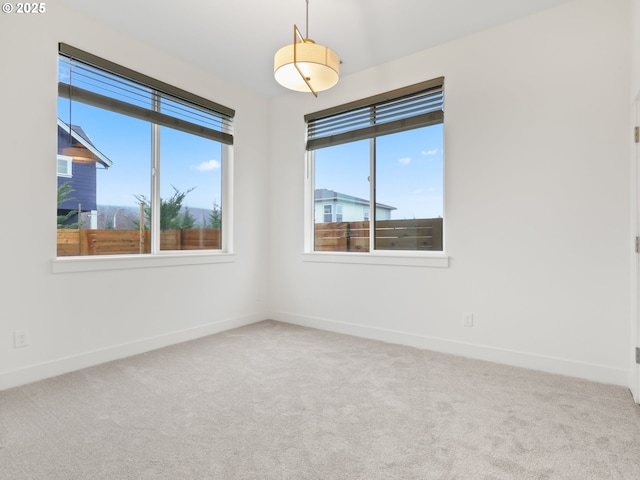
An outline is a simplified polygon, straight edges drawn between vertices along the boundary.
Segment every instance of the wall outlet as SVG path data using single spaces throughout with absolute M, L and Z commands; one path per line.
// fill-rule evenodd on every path
M 17 330 L 15 331 L 14 332 L 14 347 L 17 348 L 24 347 L 29 345 L 29 338 L 28 331 L 26 330 Z
M 473 313 L 467 312 L 463 314 L 463 325 L 466 327 L 473 327 Z

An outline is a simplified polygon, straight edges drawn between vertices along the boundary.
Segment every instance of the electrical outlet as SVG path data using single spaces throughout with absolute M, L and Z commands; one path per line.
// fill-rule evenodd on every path
M 29 338 L 28 331 L 26 330 L 17 330 L 15 331 L 14 332 L 14 347 L 17 348 L 24 347 L 29 345 Z
M 473 327 L 473 313 L 467 312 L 463 314 L 463 325 L 466 327 Z

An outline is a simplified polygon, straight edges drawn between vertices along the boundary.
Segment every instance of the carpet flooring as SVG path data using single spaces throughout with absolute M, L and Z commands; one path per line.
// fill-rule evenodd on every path
M 269 321 L 264 322 L 0 392 L 0 478 L 9 480 L 192 479 L 302 480 L 307 479 L 509 479 L 636 480 L 640 478 L 640 408 L 625 388 L 526 370 Z

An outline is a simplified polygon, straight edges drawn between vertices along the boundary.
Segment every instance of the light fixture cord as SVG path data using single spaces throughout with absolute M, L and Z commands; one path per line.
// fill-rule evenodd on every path
M 309 36 L 308 24 L 309 22 L 309 0 L 306 0 L 306 37 L 308 40 Z
M 73 67 L 73 61 L 71 57 L 69 60 L 69 146 L 73 146 L 72 129 L 72 89 L 73 81 L 72 83 Z

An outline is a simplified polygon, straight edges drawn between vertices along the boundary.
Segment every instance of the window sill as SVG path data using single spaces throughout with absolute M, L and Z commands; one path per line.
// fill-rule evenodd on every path
M 88 272 L 93 271 L 116 270 L 163 267 L 225 263 L 235 263 L 235 255 L 226 253 L 188 253 L 186 254 L 148 255 L 123 255 L 83 257 L 75 257 L 57 258 L 52 261 L 52 273 Z
M 328 253 L 323 253 L 316 252 L 303 254 L 303 261 L 307 262 L 328 263 L 356 264 L 375 265 L 405 266 L 414 267 L 426 267 L 449 268 L 449 256 L 442 253 L 418 254 L 408 254 L 404 252 L 396 254 L 364 253 L 340 253 L 336 252 Z

